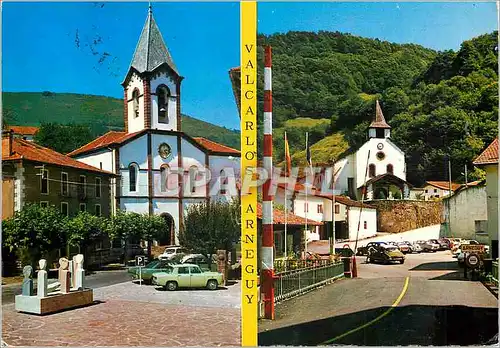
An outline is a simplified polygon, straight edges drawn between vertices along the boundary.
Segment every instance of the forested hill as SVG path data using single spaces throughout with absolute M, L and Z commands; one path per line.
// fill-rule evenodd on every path
M 328 162 L 340 157 L 347 148 L 356 148 L 366 141 L 367 127 L 374 114 L 375 100 L 379 99 L 386 119 L 392 127 L 392 139 L 407 154 L 408 180 L 418 186 L 426 180 L 447 180 L 444 154 L 450 152 L 453 168 L 452 175 L 455 180 L 460 180 L 466 163 L 472 171 L 471 161 L 495 136 L 498 104 L 496 32 L 465 41 L 459 51 L 438 52 L 413 44 L 397 44 L 335 32 L 289 32 L 284 34 L 259 35 L 259 89 L 263 84 L 263 45 L 271 45 L 273 50 L 273 121 L 276 135 L 274 143 L 277 163 L 283 159 L 283 131 L 287 132 L 295 163 L 304 163 L 300 151 L 304 150 L 305 130 L 310 132 L 311 143 L 318 143 L 313 149 L 313 162 Z M 338 144 L 333 152 L 321 144 L 332 144 L 333 138 Z

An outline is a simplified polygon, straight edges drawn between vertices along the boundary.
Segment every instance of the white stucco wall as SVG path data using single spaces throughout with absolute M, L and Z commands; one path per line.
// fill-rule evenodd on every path
M 429 200 L 437 195 L 438 195 L 440 199 L 441 197 L 448 196 L 450 191 L 448 190 L 444 190 L 434 186 L 430 185 L 426 185 L 423 189 L 423 193 L 424 197 L 425 200 Z
M 179 226 L 180 221 L 179 218 L 179 203 L 178 199 L 174 198 L 156 198 L 152 200 L 153 206 L 153 214 L 160 215 L 164 213 L 169 213 L 172 217 L 174 222 L 175 234 L 175 244 L 179 244 L 178 238 Z
M 494 164 L 483 167 L 486 172 L 486 185 L 487 200 L 488 222 L 488 233 L 490 240 L 498 240 L 499 231 L 498 218 L 499 209 L 498 202 L 498 183 L 499 179 L 498 174 L 498 164 Z M 490 243 L 490 249 L 491 247 L 491 241 Z
M 366 173 L 366 168 L 368 152 L 370 150 L 370 157 L 367 165 L 374 164 L 376 168 L 376 176 L 387 173 L 387 165 L 392 163 L 393 169 L 393 174 L 401 179 L 406 181 L 405 159 L 404 154 L 393 142 L 388 139 L 370 138 L 356 153 L 356 175 L 355 179 L 356 189 L 363 185 L 366 181 L 370 179 L 369 173 Z M 377 159 L 377 154 L 380 150 L 385 154 L 385 158 L 382 160 Z M 379 143 L 383 145 L 383 149 L 379 150 L 377 146 Z M 367 179 L 365 182 L 365 173 Z
M 134 212 L 142 214 L 148 214 L 149 212 L 149 208 L 148 199 L 144 198 L 141 198 L 125 197 L 120 199 L 120 209 L 124 211 Z
M 127 116 L 128 122 L 128 132 L 131 133 L 139 131 L 144 129 L 144 102 L 145 102 L 143 94 L 144 92 L 143 81 L 137 73 L 133 73 L 130 79 L 129 83 L 127 87 L 127 100 L 128 112 Z M 132 95 L 135 88 L 139 89 L 139 116 L 135 118 L 134 108 L 133 106 Z
M 185 171 L 184 178 L 185 185 L 184 186 L 184 197 L 206 197 L 206 186 L 201 186 L 195 185 L 195 192 L 191 192 L 191 182 L 190 178 L 189 169 L 194 166 L 200 171 L 200 175 L 204 175 L 205 169 L 205 153 L 197 147 L 190 143 L 190 142 L 183 138 L 181 141 L 182 153 L 182 157 L 183 167 Z
M 359 231 L 358 239 L 367 238 L 376 235 L 377 231 L 377 221 L 376 210 L 364 207 L 361 213 L 360 207 L 349 207 L 348 212 L 348 217 L 349 239 L 356 239 L 356 237 L 360 215 L 361 215 L 361 219 Z M 364 228 L 364 221 L 368 222 L 367 223 L 367 229 Z
M 152 119 L 151 122 L 151 126 L 153 129 L 170 130 L 178 131 L 177 118 L 177 101 L 176 86 L 173 80 L 164 72 L 162 72 L 153 77 L 150 82 L 151 90 L 151 99 L 152 103 L 151 114 Z M 160 123 L 158 120 L 158 99 L 156 95 L 156 90 L 158 86 L 162 85 L 162 84 L 166 85 L 170 91 L 170 97 L 168 103 L 168 123 Z
M 334 190 L 338 193 L 343 194 L 348 191 L 348 177 L 354 177 L 353 165 L 354 161 L 354 155 L 350 155 L 342 159 L 336 163 L 335 162 L 334 169 L 336 174 L 335 179 L 335 185 Z
M 315 221 L 322 222 L 323 220 L 323 214 L 317 212 L 317 207 L 319 204 L 323 205 L 323 212 L 325 208 L 324 205 L 323 198 L 308 195 L 307 200 L 308 205 L 309 209 L 308 208 L 307 218 Z M 306 216 L 305 207 L 306 199 L 305 195 L 301 194 L 297 194 L 294 203 L 294 214 L 301 217 L 305 218 Z
M 100 168 L 107 171 L 114 172 L 115 170 L 113 163 L 113 151 L 109 149 L 104 149 L 97 152 L 91 154 L 79 156 L 75 157 L 75 159 L 82 162 L 95 167 Z M 100 167 L 102 162 L 102 168 Z
M 228 182 L 228 186 L 226 191 L 229 196 L 231 188 L 229 187 L 235 187 L 236 182 L 240 181 L 240 162 L 241 164 L 240 157 L 230 156 L 217 156 L 209 155 L 209 167 L 211 174 L 210 186 L 209 188 L 212 193 L 221 185 L 219 184 L 220 178 L 220 173 L 222 169 L 232 169 L 234 172 L 234 178 L 229 177 Z M 229 173 L 225 175 L 229 175 Z
M 120 162 L 121 185 L 121 195 L 142 196 L 148 196 L 147 149 L 147 136 L 144 135 L 127 143 L 122 146 L 121 145 L 119 158 Z M 129 177 L 129 166 L 131 163 L 135 163 L 139 166 L 139 170 L 137 174 L 137 186 L 135 192 L 130 192 Z

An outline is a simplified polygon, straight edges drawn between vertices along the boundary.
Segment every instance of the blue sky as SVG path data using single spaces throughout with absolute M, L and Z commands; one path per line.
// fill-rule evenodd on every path
M 40 91 L 67 92 L 123 97 L 121 83 L 126 73 L 147 14 L 147 3 L 23 3 L 3 2 L 2 34 L 3 76 L 2 87 L 4 91 Z M 407 2 L 371 3 L 283 3 L 258 3 L 258 31 L 267 34 L 292 30 L 314 31 L 325 30 L 338 31 L 400 43 L 414 43 L 438 50 L 458 49 L 462 41 L 495 30 L 497 26 L 496 3 L 411 3 Z M 182 87 L 182 111 L 197 118 L 230 128 L 239 128 L 239 119 L 228 75 L 228 69 L 239 65 L 239 3 L 169 3 L 153 3 L 154 15 L 179 71 L 185 78 Z M 103 62 L 98 62 L 104 52 L 109 54 Z M 99 36 L 102 42 L 92 43 Z M 76 44 L 76 32 L 80 41 Z M 90 45 L 97 54 L 92 53 Z

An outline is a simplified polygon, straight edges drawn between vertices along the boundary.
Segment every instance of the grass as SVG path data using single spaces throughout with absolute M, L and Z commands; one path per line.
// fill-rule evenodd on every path
M 328 136 L 316 143 L 311 146 L 311 155 L 313 163 L 332 163 L 336 160 L 338 160 L 339 156 L 345 152 L 349 147 L 349 146 L 342 133 L 336 133 Z M 306 159 L 305 150 L 294 153 L 292 156 L 292 162 L 293 164 L 302 166 L 307 164 Z
M 327 119 L 316 119 L 305 117 L 298 117 L 298 118 L 287 120 L 284 125 L 286 129 L 287 128 L 291 127 L 298 128 L 312 128 L 319 125 L 324 126 L 325 128 L 329 126 L 331 120 Z
M 36 92 L 2 92 L 4 122 L 11 125 L 37 126 L 43 123 L 51 122 L 65 124 L 69 123 L 88 124 L 95 138 L 111 130 L 120 131 L 124 129 L 123 118 L 123 100 L 111 97 L 68 93 Z M 201 136 L 237 149 L 240 149 L 240 132 L 214 125 L 183 114 L 182 125 L 182 130 L 190 136 Z M 239 117 L 236 113 L 233 117 Z

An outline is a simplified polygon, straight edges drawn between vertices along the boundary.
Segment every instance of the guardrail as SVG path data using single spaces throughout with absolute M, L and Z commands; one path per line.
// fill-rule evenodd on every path
M 498 286 L 498 261 L 493 261 L 492 264 L 492 279 L 497 286 Z
M 331 282 L 344 276 L 344 263 L 327 260 L 298 260 L 294 263 L 295 260 L 285 260 L 287 264 L 279 265 L 275 264 L 276 271 L 274 284 L 275 290 L 275 303 L 308 291 L 314 288 Z M 284 269 L 286 265 L 286 271 L 277 271 Z

